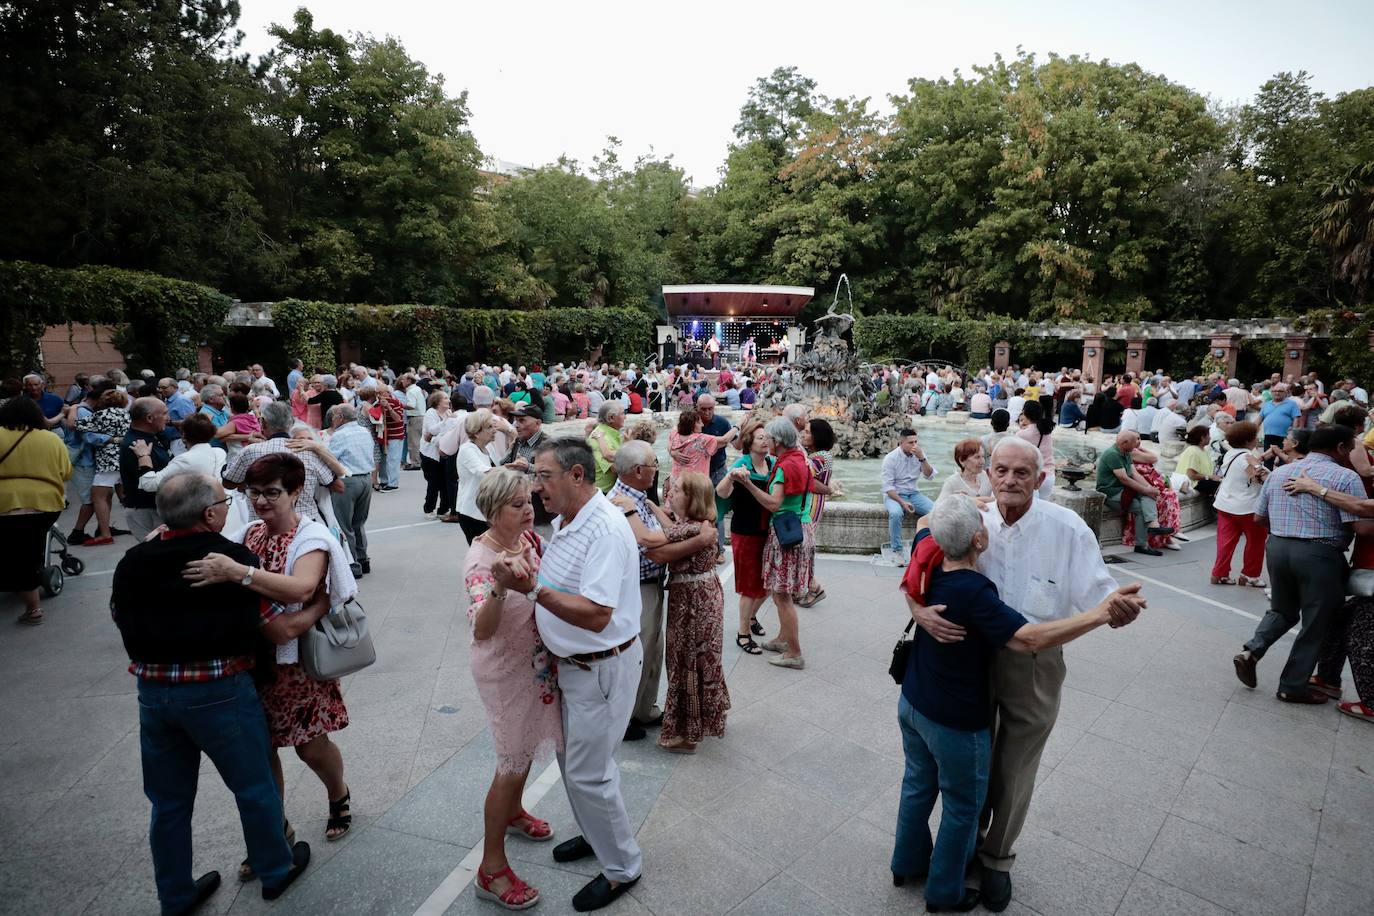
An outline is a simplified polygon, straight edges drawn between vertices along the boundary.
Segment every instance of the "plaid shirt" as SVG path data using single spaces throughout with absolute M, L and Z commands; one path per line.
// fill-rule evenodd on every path
M 166 683 L 185 683 L 206 682 L 226 678 L 251 669 L 254 664 L 253 656 L 233 656 L 188 663 L 160 663 L 132 662 L 128 669 L 131 674 L 143 679 Z M 264 599 L 259 601 L 259 625 L 266 625 L 285 611 L 283 605 Z
M 1268 517 L 1271 534 L 1281 537 L 1314 541 L 1342 550 L 1349 544 L 1352 536 L 1351 523 L 1359 520 L 1358 516 L 1336 508 L 1315 495 L 1286 493 L 1282 487 L 1283 483 L 1304 471 L 1320 485 L 1364 499 L 1366 495 L 1359 474 L 1342 466 L 1326 455 L 1312 452 L 1308 457 L 1281 467 L 1271 473 L 1263 486 L 1255 510 L 1256 517 Z
M 606 495 L 608 499 L 618 496 L 624 496 L 635 502 L 638 513 L 646 528 L 652 531 L 659 531 L 661 527 L 649 504 L 646 493 L 628 487 L 618 480 Z M 640 581 L 659 580 L 663 574 L 663 566 L 648 559 L 643 547 L 639 549 Z
M 317 504 L 317 491 L 324 491 L 336 477 L 322 459 L 312 452 L 307 451 L 293 452 L 287 445 L 288 439 L 285 435 L 276 435 L 266 441 L 249 445 L 228 461 L 222 477 L 226 483 L 238 485 L 243 483 L 248 469 L 256 459 L 272 453 L 288 453 L 301 460 L 306 469 L 306 480 L 297 501 L 296 508 L 299 514 L 317 521 L 324 521 Z M 250 499 L 248 506 L 250 516 L 256 520 L 256 508 Z M 329 498 L 326 491 L 323 498 Z

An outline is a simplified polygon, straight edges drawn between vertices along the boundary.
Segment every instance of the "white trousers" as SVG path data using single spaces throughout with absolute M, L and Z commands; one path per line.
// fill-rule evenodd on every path
M 624 738 L 639 683 L 643 649 L 638 639 L 625 653 L 592 663 L 586 671 L 569 661 L 560 659 L 558 675 L 563 698 L 562 717 L 566 748 L 558 759 L 567 793 L 578 828 L 593 850 L 606 878 L 618 882 L 636 879 L 642 872 L 642 856 L 621 795 L 619 769 L 613 755 Z

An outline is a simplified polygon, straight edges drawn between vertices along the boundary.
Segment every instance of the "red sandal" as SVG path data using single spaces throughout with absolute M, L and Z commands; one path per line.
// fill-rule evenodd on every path
M 537 842 L 552 840 L 554 834 L 548 822 L 537 818 L 522 809 L 520 813 L 509 821 L 506 830 L 507 834 L 520 835 Z M 526 826 L 517 826 L 521 820 L 529 821 Z
M 1369 722 L 1374 722 L 1374 710 L 1360 702 L 1352 701 L 1340 702 L 1337 707 L 1339 712 L 1356 719 L 1360 719 Z
M 479 866 L 476 876 L 475 894 L 478 898 L 492 901 L 506 909 L 521 910 L 532 907 L 539 902 L 539 891 L 518 878 L 509 866 L 493 874 L 484 874 Z M 500 877 L 505 877 L 511 882 L 506 891 L 498 894 L 491 889 L 491 884 Z M 533 891 L 533 896 L 527 897 L 527 893 Z

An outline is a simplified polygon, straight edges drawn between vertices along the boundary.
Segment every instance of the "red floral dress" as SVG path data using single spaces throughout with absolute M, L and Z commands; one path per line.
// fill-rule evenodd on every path
M 722 653 L 724 598 L 721 583 L 715 572 L 716 548 L 712 546 L 672 563 L 668 594 L 665 665 L 667 677 L 667 692 L 659 743 L 667 747 L 679 739 L 693 745 L 707 736 L 723 737 L 730 700 L 723 672 Z M 700 534 L 701 522 L 676 524 L 664 532 L 671 542 L 687 540 Z
M 318 682 L 308 677 L 298 661 L 288 663 L 277 663 L 275 680 L 258 688 L 267 721 L 273 748 L 300 746 L 323 734 L 344 729 L 349 723 L 348 713 L 337 680 Z M 297 529 L 278 535 L 269 535 L 266 524 L 254 524 L 246 533 L 244 543 L 260 560 L 262 570 L 284 574 L 290 545 Z
M 1145 480 L 1159 491 L 1160 495 L 1156 502 L 1158 520 L 1156 524 L 1160 527 L 1178 527 L 1180 515 L 1180 506 L 1177 494 L 1162 477 L 1153 465 L 1141 463 L 1133 465 Z M 1123 523 L 1122 538 L 1122 547 L 1135 547 L 1134 515 L 1129 513 Z M 1161 549 L 1171 536 L 1150 535 L 1147 539 L 1149 548 Z

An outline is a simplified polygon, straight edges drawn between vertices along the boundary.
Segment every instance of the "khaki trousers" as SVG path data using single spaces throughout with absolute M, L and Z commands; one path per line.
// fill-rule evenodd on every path
M 993 709 L 992 750 L 987 799 L 979 824 L 978 853 L 984 866 L 999 871 L 1009 871 L 1015 859 L 1013 847 L 1022 830 L 1032 796 L 1042 753 L 1057 718 L 1066 670 L 1062 647 L 1034 653 L 1003 649 L 998 653 L 991 672 L 991 696 Z
M 633 718 L 643 723 L 657 717 L 656 707 L 664 660 L 664 590 L 661 580 L 640 582 L 641 610 L 641 621 L 640 642 L 643 647 L 643 665 L 632 713 Z

